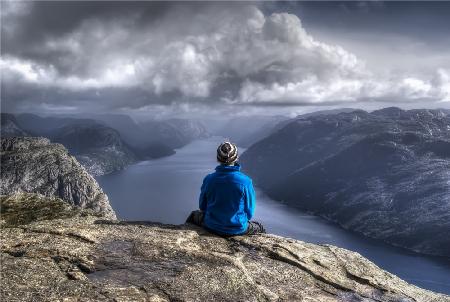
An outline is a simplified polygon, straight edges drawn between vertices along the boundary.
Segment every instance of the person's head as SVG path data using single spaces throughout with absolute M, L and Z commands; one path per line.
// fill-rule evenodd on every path
M 238 159 L 238 151 L 237 147 L 233 143 L 226 141 L 219 145 L 217 149 L 217 158 L 218 162 L 224 165 L 234 165 Z

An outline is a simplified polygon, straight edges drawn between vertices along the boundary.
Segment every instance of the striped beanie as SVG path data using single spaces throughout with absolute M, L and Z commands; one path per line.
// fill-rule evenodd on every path
M 238 157 L 238 151 L 236 145 L 230 142 L 226 141 L 219 145 L 217 149 L 217 159 L 220 163 L 227 164 L 232 164 L 237 161 Z

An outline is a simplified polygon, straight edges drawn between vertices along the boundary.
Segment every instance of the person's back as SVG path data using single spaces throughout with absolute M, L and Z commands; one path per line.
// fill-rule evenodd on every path
M 221 165 L 216 167 L 215 172 L 208 175 L 204 178 L 199 199 L 199 205 L 200 211 L 193 211 L 187 221 L 200 225 L 216 233 L 223 235 L 230 235 L 251 234 L 265 232 L 261 224 L 250 220 L 253 217 L 255 208 L 255 193 L 251 179 L 240 171 L 240 166 L 237 162 L 238 156 L 237 151 L 237 147 L 229 142 L 225 142 L 218 147 L 217 154 L 217 159 Z
M 204 218 L 204 225 L 208 228 L 220 233 L 231 234 L 239 234 L 243 233 L 247 230 L 248 222 L 253 216 L 255 205 L 255 195 L 250 178 L 240 172 L 240 165 L 236 164 L 232 166 L 224 165 L 220 165 L 216 167 L 216 172 L 208 175 L 204 180 L 201 191 L 199 208 L 205 213 Z

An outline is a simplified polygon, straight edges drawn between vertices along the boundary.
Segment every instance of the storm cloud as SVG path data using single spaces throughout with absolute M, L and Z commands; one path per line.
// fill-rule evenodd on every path
M 351 50 L 353 44 L 341 45 L 338 38 L 328 39 L 314 36 L 295 11 L 272 4 L 251 3 L 155 2 L 2 2 L 2 57 L 0 63 L 2 74 L 2 111 L 28 111 L 39 106 L 47 110 L 58 108 L 65 110 L 132 108 L 143 108 L 152 104 L 167 105 L 175 103 L 253 105 L 322 105 L 384 101 L 410 103 L 448 105 L 450 100 L 450 52 L 442 52 L 443 59 L 426 70 L 393 68 L 388 64 L 373 62 L 381 58 L 357 53 Z

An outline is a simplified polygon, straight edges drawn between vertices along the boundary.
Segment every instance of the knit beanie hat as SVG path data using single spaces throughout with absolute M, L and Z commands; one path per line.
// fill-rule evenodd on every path
M 236 145 L 230 142 L 226 141 L 219 145 L 218 149 L 217 150 L 217 160 L 222 163 L 225 164 L 231 164 L 238 160 L 238 151 Z

